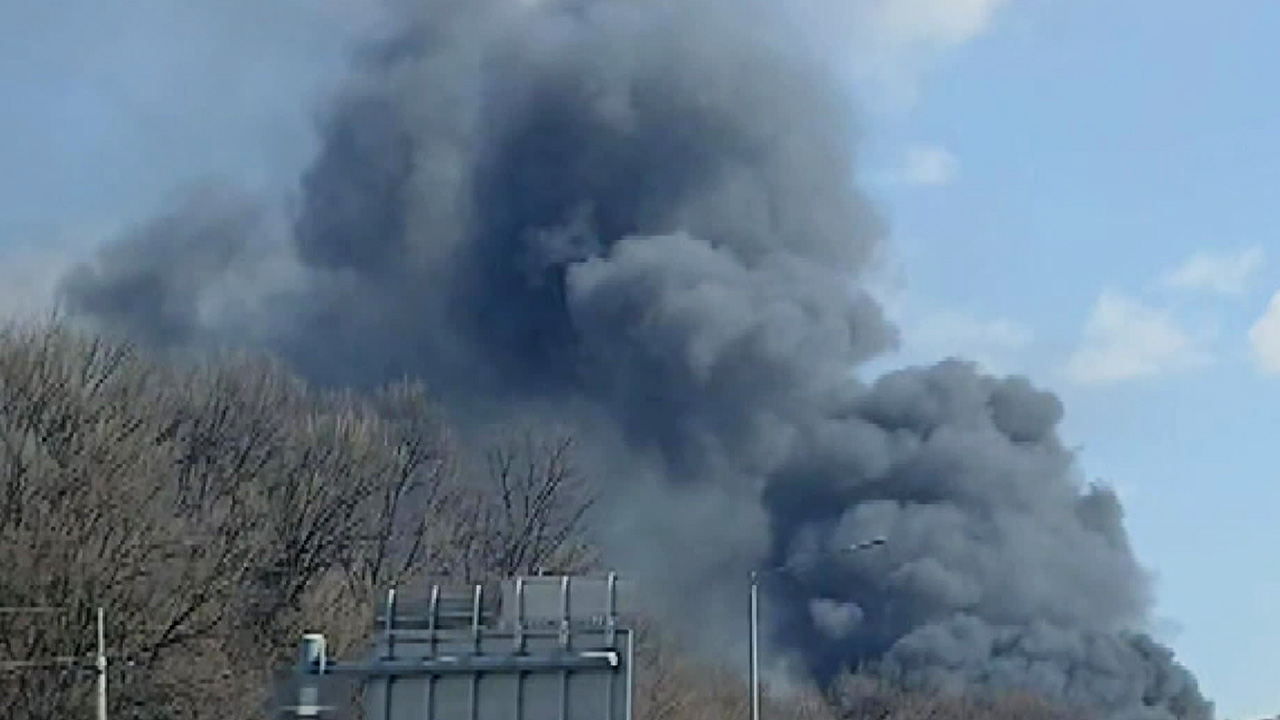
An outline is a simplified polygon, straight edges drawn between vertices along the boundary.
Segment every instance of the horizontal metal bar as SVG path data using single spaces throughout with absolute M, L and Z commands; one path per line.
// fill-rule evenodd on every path
M 0 660 L 0 670 L 25 669 L 47 667 L 74 667 L 78 666 L 87 669 L 96 670 L 96 659 L 92 656 L 56 656 L 47 658 L 20 660 Z M 123 656 L 107 655 L 108 664 L 114 668 L 125 667 L 133 668 L 138 666 L 139 661 Z
M 331 661 L 326 665 L 325 674 L 348 674 L 378 677 L 397 676 L 426 676 L 479 673 L 509 673 L 551 671 L 614 670 L 620 663 L 619 653 L 613 650 L 597 650 L 576 653 L 544 656 L 490 655 L 462 655 L 400 660 L 380 660 L 369 662 L 341 662 Z M 318 674 L 316 665 L 310 664 L 303 668 L 307 674 Z
M 281 709 L 287 711 L 292 712 L 299 716 L 306 717 L 318 717 L 319 713 L 336 709 L 334 706 L 320 705 L 284 705 Z
M 94 659 L 86 657 L 50 657 L 46 658 L 25 660 L 12 660 L 0 661 L 0 670 L 56 667 L 81 666 L 87 668 L 94 668 Z
M 471 628 L 439 628 L 435 630 L 423 629 L 396 629 L 388 632 L 383 630 L 376 635 L 380 638 L 392 637 L 397 643 L 422 643 L 434 641 L 464 640 L 469 641 L 474 637 Z M 562 631 L 557 627 L 525 627 L 522 631 L 514 628 L 482 629 L 482 637 L 489 639 L 515 639 L 519 634 L 529 638 L 548 637 L 559 637 Z M 608 632 L 607 627 L 572 627 L 572 633 L 576 638 L 585 635 L 604 637 Z
M 411 628 L 420 629 L 430 627 L 432 623 L 432 618 L 415 615 L 403 615 L 393 618 L 392 629 Z M 602 615 L 572 617 L 569 622 L 571 627 L 606 627 L 611 620 L 617 622 L 621 618 Z M 437 619 L 436 626 L 442 628 L 450 627 L 471 629 L 472 625 L 472 616 L 442 616 Z M 559 618 L 526 618 L 522 623 L 524 627 L 553 626 L 559 628 L 564 621 Z M 510 623 L 493 618 L 491 624 L 482 625 L 482 629 L 491 630 L 507 627 L 515 627 L 515 623 Z M 377 615 L 373 626 L 380 629 L 386 628 L 386 619 L 384 615 Z

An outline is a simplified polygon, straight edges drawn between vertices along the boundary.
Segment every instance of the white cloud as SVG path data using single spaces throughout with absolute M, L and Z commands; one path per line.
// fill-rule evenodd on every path
M 1018 355 L 1028 347 L 1033 337 L 1029 330 L 1010 320 L 1001 318 L 986 319 L 962 312 L 948 310 L 924 314 L 909 320 L 904 328 L 904 351 L 923 360 L 933 361 L 949 357 L 959 357 L 976 362 L 989 372 L 1005 373 L 1014 371 Z
M 1066 368 L 1067 377 L 1074 382 L 1086 385 L 1106 384 L 1155 376 L 1192 368 L 1209 362 L 1210 357 L 1167 311 L 1147 306 L 1132 298 L 1110 291 L 1104 291 L 1099 297 L 1085 326 L 1081 343 L 1068 360 Z
M 1258 367 L 1264 374 L 1280 374 L 1280 291 L 1277 291 L 1272 297 L 1264 313 L 1251 328 L 1248 334 L 1250 345 Z
M 1237 295 L 1243 293 L 1251 279 L 1263 265 L 1264 251 L 1259 245 L 1230 252 L 1199 251 L 1192 255 L 1162 278 L 1162 284 L 1175 289 L 1207 292 L 1223 295 Z
M 856 8 L 857 17 L 851 37 L 861 76 L 875 85 L 884 93 L 900 102 L 908 102 L 914 98 L 916 81 L 937 56 L 966 43 L 978 36 L 988 27 L 998 10 L 1011 0 L 854 0 L 849 4 Z
M 863 100 L 874 109 L 896 111 L 908 106 L 915 100 L 921 75 L 943 54 L 974 39 L 987 29 L 1001 7 L 1010 4 L 1013 0 L 790 0 L 783 4 L 796 18 L 798 27 L 803 28 L 813 46 L 832 51 L 843 60 L 842 64 L 865 94 Z
M 868 378 L 904 365 L 927 364 L 954 357 L 976 362 L 988 373 L 1005 374 L 1026 371 L 1026 353 L 1034 338 L 1031 331 L 1013 320 L 1002 318 L 985 318 L 965 310 L 947 309 L 921 302 L 908 293 L 900 278 L 895 274 L 881 279 L 882 283 L 872 284 L 871 291 L 892 323 L 901 330 L 900 345 L 894 353 L 867 364 L 864 370 Z
M 959 159 L 947 149 L 936 146 L 916 146 L 907 149 L 901 168 L 897 174 L 897 180 L 905 185 L 938 186 L 949 184 L 958 175 L 960 167 Z
M 966 42 L 980 33 L 990 22 L 997 8 L 1008 0 L 866 0 L 862 3 L 868 7 L 868 16 L 876 22 L 878 30 L 888 42 L 900 47 L 923 46 L 946 48 Z

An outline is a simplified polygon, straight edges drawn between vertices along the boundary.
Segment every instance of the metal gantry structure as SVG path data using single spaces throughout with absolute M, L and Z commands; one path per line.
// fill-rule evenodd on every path
M 325 685 L 341 677 L 357 682 L 367 717 L 394 720 L 622 720 L 631 720 L 633 643 L 631 630 L 620 621 L 618 578 L 614 573 L 605 578 L 569 577 L 517 577 L 495 586 L 475 585 L 461 592 L 436 585 L 430 588 L 425 607 L 401 606 L 395 589 L 390 590 L 367 656 L 356 660 L 331 659 L 323 634 L 308 634 L 302 639 L 295 700 L 286 709 L 289 717 L 321 718 L 332 715 L 341 701 Z

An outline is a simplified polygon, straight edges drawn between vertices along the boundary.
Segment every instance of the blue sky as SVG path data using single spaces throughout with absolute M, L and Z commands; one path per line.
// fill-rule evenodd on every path
M 905 347 L 886 365 L 960 355 L 977 358 L 996 371 L 1023 372 L 1061 393 L 1068 404 L 1067 441 L 1081 447 L 1084 472 L 1121 488 L 1137 550 L 1155 574 L 1160 602 L 1156 629 L 1194 669 L 1225 717 L 1246 719 L 1280 712 L 1280 609 L 1280 563 L 1272 561 L 1280 494 L 1271 446 L 1280 436 L 1280 300 L 1270 303 L 1280 286 L 1280 203 L 1271 202 L 1280 183 L 1280 100 L 1269 77 L 1280 65 L 1280 4 L 1271 0 L 1143 0 L 849 0 L 846 24 L 834 27 L 870 113 L 860 150 L 870 185 L 893 223 L 881 294 L 904 329 Z M 0 0 L 0 217 L 0 308 L 17 310 L 39 305 L 58 269 L 101 235 L 154 207 L 179 183 L 217 174 L 271 187 L 292 176 L 311 150 L 308 118 L 340 62 L 340 42 L 366 13 L 359 0 L 100 3 L 88 0 Z

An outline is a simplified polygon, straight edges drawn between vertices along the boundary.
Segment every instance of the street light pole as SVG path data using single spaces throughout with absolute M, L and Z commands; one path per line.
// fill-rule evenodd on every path
M 752 570 L 750 589 L 750 628 L 749 632 L 750 662 L 749 680 L 751 689 L 750 704 L 751 720 L 760 720 L 759 665 L 758 631 L 759 623 L 759 573 Z
M 751 572 L 750 577 L 749 608 L 749 645 L 750 667 L 749 675 L 750 693 L 750 720 L 760 720 L 759 635 L 759 583 L 761 574 L 785 571 L 790 569 L 787 563 L 779 566 Z M 839 554 L 852 553 L 886 544 L 886 538 L 879 537 L 843 548 L 827 554 Z

